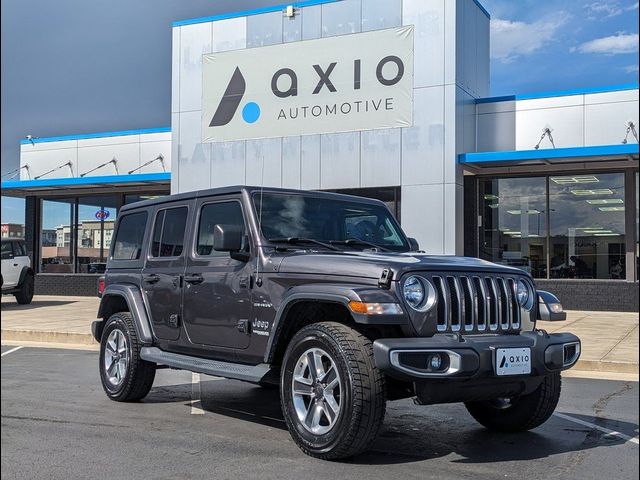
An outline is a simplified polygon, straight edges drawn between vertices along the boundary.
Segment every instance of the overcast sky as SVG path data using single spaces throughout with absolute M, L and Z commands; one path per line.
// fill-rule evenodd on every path
M 2 0 L 1 5 L 1 170 L 3 174 L 18 166 L 19 140 L 27 134 L 41 137 L 105 131 L 170 126 L 171 21 L 283 3 L 283 0 L 44 0 Z M 631 0 L 481 0 L 492 16 L 492 95 L 602 86 L 638 82 L 638 2 Z

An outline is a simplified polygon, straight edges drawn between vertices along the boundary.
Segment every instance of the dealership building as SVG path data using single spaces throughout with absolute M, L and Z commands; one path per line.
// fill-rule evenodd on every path
M 467 255 L 521 268 L 532 274 L 539 287 L 556 292 L 568 309 L 638 311 L 638 152 L 639 89 L 637 84 L 585 90 L 490 97 L 489 13 L 475 0 L 311 0 L 278 6 L 173 23 L 171 127 L 22 140 L 19 179 L 2 180 L 2 194 L 25 198 L 25 240 L 37 272 L 36 291 L 43 294 L 95 294 L 97 276 L 104 270 L 113 226 L 121 205 L 155 196 L 239 184 L 342 192 L 384 200 L 406 231 L 428 254 Z

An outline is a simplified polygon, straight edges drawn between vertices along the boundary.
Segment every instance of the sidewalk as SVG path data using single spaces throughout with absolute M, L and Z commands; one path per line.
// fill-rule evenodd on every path
M 31 305 L 18 305 L 12 296 L 3 296 L 1 304 L 1 337 L 3 342 L 40 342 L 82 345 L 97 345 L 90 333 L 91 322 L 95 320 L 99 299 L 90 297 L 36 296 Z M 551 332 L 570 331 L 582 339 L 582 354 L 576 370 L 638 374 L 639 370 L 639 313 L 596 312 L 570 311 L 565 322 L 538 322 L 538 327 Z

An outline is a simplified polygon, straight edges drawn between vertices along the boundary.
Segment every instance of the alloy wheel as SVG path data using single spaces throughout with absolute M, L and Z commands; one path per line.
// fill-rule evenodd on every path
M 104 353 L 104 368 L 108 381 L 114 386 L 118 386 L 124 381 L 129 363 L 129 351 L 126 338 L 123 332 L 119 329 L 115 329 L 110 334 L 106 342 Z
M 340 413 L 342 405 L 342 383 L 335 362 L 327 352 L 319 348 L 311 348 L 303 353 L 299 358 L 293 373 L 292 386 L 293 403 L 298 419 L 306 430 L 316 435 L 323 435 L 330 431 L 335 425 Z

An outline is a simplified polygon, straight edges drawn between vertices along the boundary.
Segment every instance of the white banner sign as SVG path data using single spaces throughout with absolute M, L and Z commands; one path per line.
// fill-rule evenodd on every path
M 412 125 L 413 53 L 413 25 L 396 28 L 278 45 L 203 55 L 202 137 L 204 142 L 224 141 L 400 127 Z

